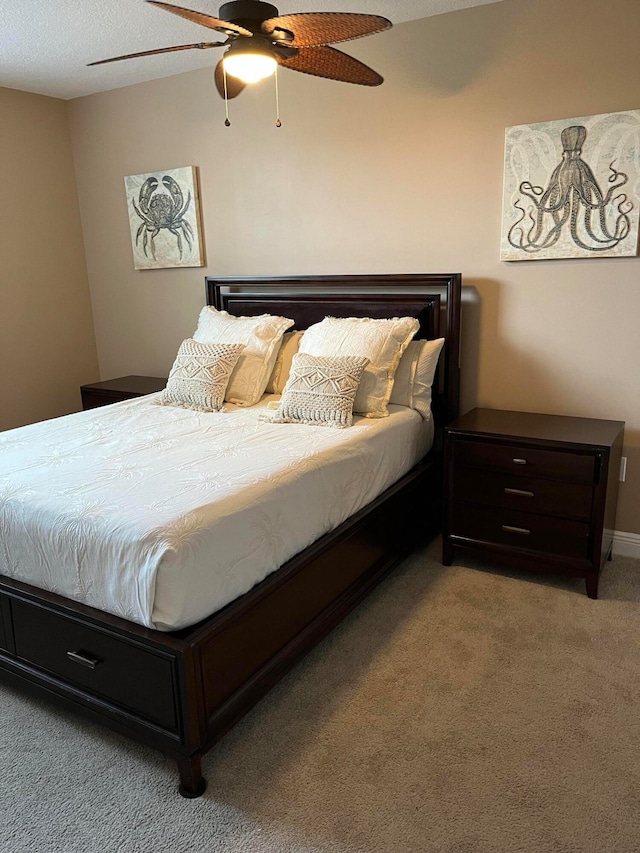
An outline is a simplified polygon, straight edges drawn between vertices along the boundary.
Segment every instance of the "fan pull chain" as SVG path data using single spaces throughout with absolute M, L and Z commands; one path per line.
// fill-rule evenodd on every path
M 228 102 L 227 77 L 226 71 L 223 62 L 222 64 L 223 77 L 224 89 L 225 113 L 225 121 L 224 123 L 226 127 L 230 127 L 231 123 L 229 119 Z
M 278 69 L 277 66 L 274 74 L 275 86 L 276 114 L 276 127 L 281 127 L 281 123 L 279 115 L 279 100 L 278 77 Z

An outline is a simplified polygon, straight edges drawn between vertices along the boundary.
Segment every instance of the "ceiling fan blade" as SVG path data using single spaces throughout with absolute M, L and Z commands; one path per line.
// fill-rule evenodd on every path
M 287 31 L 294 34 L 293 40 L 286 40 L 287 44 L 296 47 L 305 47 L 325 45 L 353 39 L 379 32 L 391 27 L 392 23 L 386 18 L 375 15 L 352 13 L 306 13 L 302 12 L 271 18 L 262 23 L 262 31 L 270 35 L 277 31 Z
M 219 31 L 228 35 L 234 35 L 251 36 L 252 32 L 236 24 L 211 16 L 207 14 L 155 0 L 145 0 L 149 3 L 181 17 L 206 27 Z
M 353 57 L 329 46 L 315 46 L 300 49 L 296 56 L 289 58 L 282 58 L 276 53 L 277 62 L 284 67 L 297 71 L 321 77 L 360 85 L 377 86 L 383 82 L 383 78 L 371 68 Z
M 238 96 L 244 89 L 246 84 L 237 78 L 227 74 L 227 99 L 232 99 Z M 221 98 L 225 98 L 224 79 L 222 60 L 215 66 L 214 79 L 217 90 Z
M 191 49 L 206 49 L 221 46 L 225 46 L 227 42 L 214 42 L 210 43 L 197 43 L 144 51 L 120 56 L 94 62 L 88 63 L 88 66 L 92 66 L 104 64 L 127 59 L 172 52 Z

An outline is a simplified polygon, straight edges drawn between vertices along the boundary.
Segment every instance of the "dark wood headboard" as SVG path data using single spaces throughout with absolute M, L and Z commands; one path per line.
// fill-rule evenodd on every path
M 305 329 L 327 316 L 342 317 L 348 316 L 382 318 L 401 316 L 414 316 L 420 321 L 420 328 L 416 337 L 428 339 L 445 337 L 445 344 L 434 386 L 433 409 L 436 428 L 441 428 L 457 416 L 459 401 L 459 377 L 461 274 L 410 274 L 357 276 L 351 275 L 253 278 L 247 277 L 219 278 L 205 277 L 207 304 L 238 316 L 253 316 L 264 313 L 278 314 L 295 320 L 295 329 Z

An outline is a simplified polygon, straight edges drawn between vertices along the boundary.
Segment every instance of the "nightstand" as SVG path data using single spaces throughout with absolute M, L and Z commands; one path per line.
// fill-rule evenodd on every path
M 167 382 L 166 378 L 131 375 L 110 380 L 84 385 L 80 387 L 83 410 L 86 410 L 164 390 Z
M 445 516 L 443 536 L 443 564 L 450 565 L 457 551 L 514 568 L 585 577 L 588 597 L 597 598 L 599 572 L 606 559 L 610 558 L 615 521 L 624 422 L 476 408 L 452 423 L 445 429 Z

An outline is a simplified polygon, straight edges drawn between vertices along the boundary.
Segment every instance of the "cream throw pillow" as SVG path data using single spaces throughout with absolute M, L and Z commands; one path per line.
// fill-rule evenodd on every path
M 297 353 L 303 333 L 302 331 L 284 332 L 281 345 L 278 351 L 274 367 L 265 390 L 268 393 L 282 394 L 290 373 L 293 357 Z
M 390 398 L 395 373 L 401 357 L 409 342 L 418 330 L 420 322 L 413 318 L 376 319 L 366 318 L 327 318 L 305 330 L 298 352 L 318 356 L 357 356 L 369 358 L 369 363 L 364 372 L 357 392 L 353 410 L 369 418 L 388 416 L 387 404 Z
M 291 371 L 277 411 L 273 416 L 263 418 L 272 422 L 289 423 L 297 423 L 342 428 L 351 426 L 354 400 L 363 373 L 368 363 L 368 358 L 351 356 L 339 357 L 319 357 L 298 353 L 293 356 Z
M 280 316 L 264 315 L 253 317 L 236 317 L 225 311 L 220 311 L 210 306 L 205 306 L 199 316 L 198 326 L 193 338 L 199 343 L 243 344 L 244 348 L 233 371 L 225 395 L 227 401 L 243 406 L 251 406 L 258 402 L 262 396 L 274 366 L 283 333 L 294 324 L 294 321 Z
M 390 403 L 412 408 L 419 412 L 426 421 L 430 420 L 431 416 L 432 387 L 440 353 L 444 344 L 444 337 L 433 340 L 422 340 L 410 342 L 400 360 L 395 376 L 394 383 L 390 399 Z
M 208 412 L 219 411 L 222 407 L 225 391 L 233 370 L 243 349 L 242 344 L 202 344 L 187 338 L 180 346 L 165 388 L 157 402 L 162 405 L 170 405 Z

